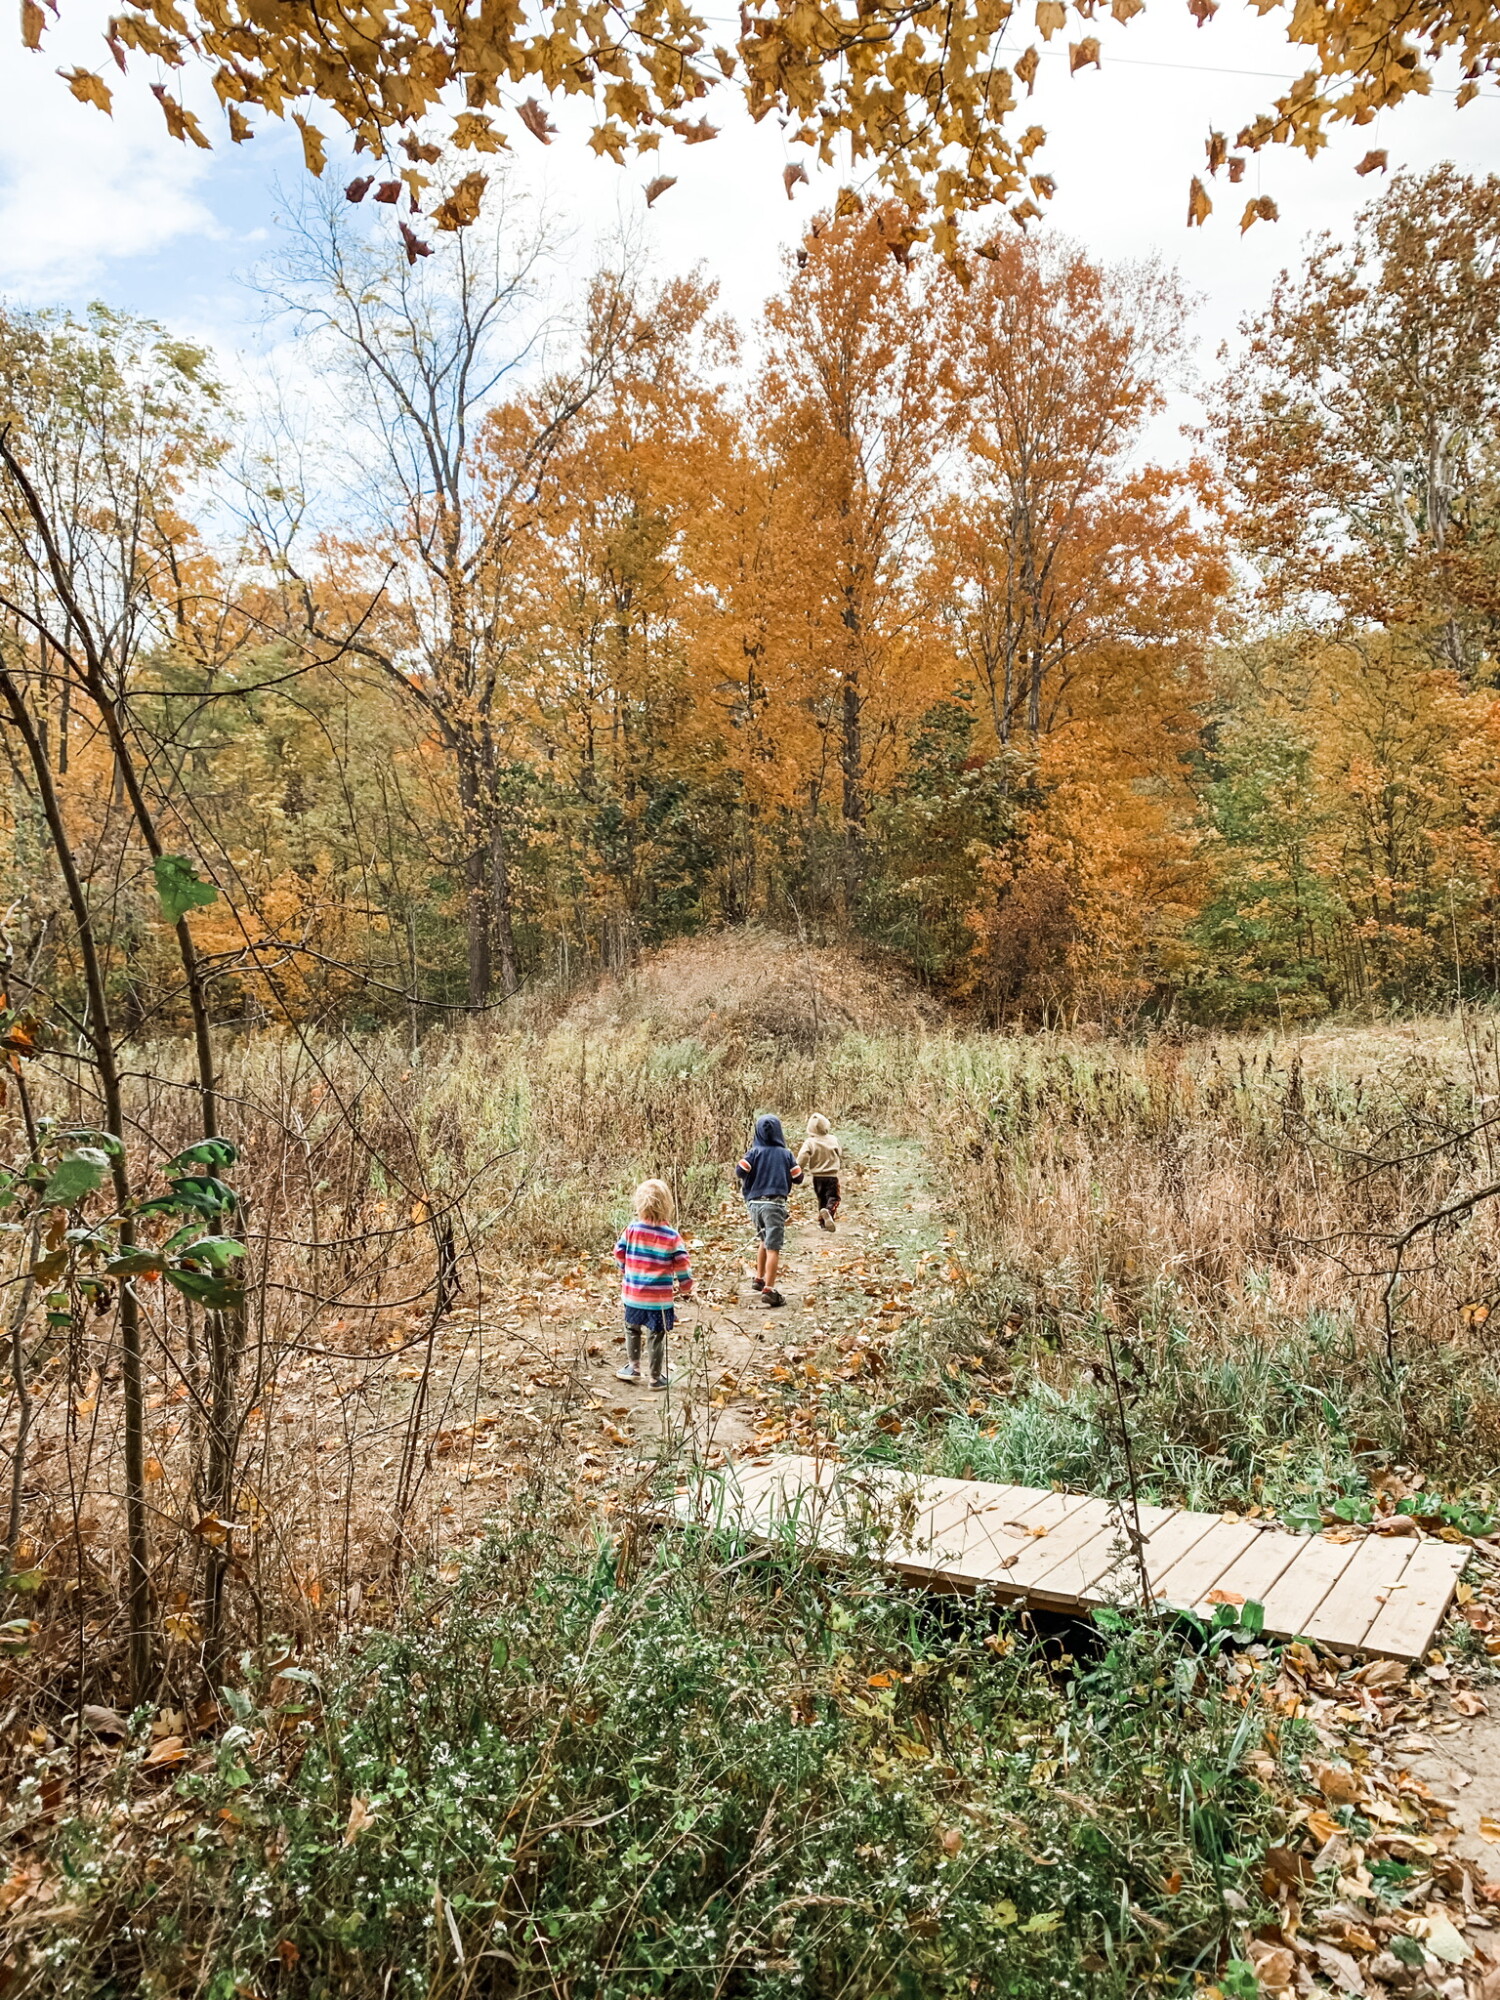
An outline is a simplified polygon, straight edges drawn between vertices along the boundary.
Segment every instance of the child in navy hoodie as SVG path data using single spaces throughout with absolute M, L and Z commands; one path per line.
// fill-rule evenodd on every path
M 757 1233 L 757 1265 L 753 1288 L 767 1308 L 781 1308 L 786 1302 L 776 1287 L 779 1259 L 784 1243 L 790 1189 L 803 1179 L 802 1170 L 785 1141 L 780 1119 L 767 1113 L 756 1118 L 753 1144 L 736 1166 L 736 1177 Z

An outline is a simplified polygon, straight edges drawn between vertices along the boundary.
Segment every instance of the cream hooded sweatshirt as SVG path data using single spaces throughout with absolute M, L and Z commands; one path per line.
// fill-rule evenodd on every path
M 808 1119 L 807 1137 L 797 1155 L 798 1164 L 806 1175 L 839 1175 L 841 1171 L 841 1149 L 839 1140 L 831 1130 L 829 1120 L 821 1114 L 814 1114 Z

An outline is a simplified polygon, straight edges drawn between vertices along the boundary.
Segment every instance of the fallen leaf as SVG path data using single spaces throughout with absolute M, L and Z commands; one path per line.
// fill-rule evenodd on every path
M 1367 1990 L 1359 1966 L 1351 1955 L 1325 1943 L 1319 1943 L 1314 1947 L 1320 1966 L 1332 1981 L 1337 1990 L 1362 1996 Z
M 1448 1963 L 1456 1964 L 1471 1956 L 1471 1947 L 1444 1912 L 1439 1911 L 1435 1913 L 1411 1918 L 1406 1927 L 1409 1934 L 1422 1942 L 1428 1952 Z
M 1295 1961 L 1292 1952 L 1284 1947 L 1274 1946 L 1260 1940 L 1252 1940 L 1250 1947 L 1251 1960 L 1257 1980 L 1263 1988 L 1272 1993 L 1283 1992 L 1291 1987 L 1295 1972 Z
M 1488 1712 L 1486 1702 L 1476 1694 L 1466 1690 L 1457 1690 L 1450 1697 L 1452 1705 L 1462 1716 L 1471 1717 Z
M 342 1843 L 345 1848 L 350 1847 L 363 1831 L 373 1825 L 376 1815 L 364 1799 L 354 1796 L 352 1801 Z
M 157 1768 L 185 1761 L 189 1753 L 183 1738 L 178 1735 L 168 1735 L 156 1743 L 142 1761 L 142 1768 Z
M 1481 1837 L 1488 1842 L 1500 1844 L 1500 1820 L 1490 1815 L 1481 1815 L 1478 1824 L 1478 1831 Z
M 1360 1800 L 1361 1788 L 1354 1774 L 1348 1768 L 1328 1763 L 1322 1763 L 1314 1766 L 1314 1782 L 1323 1796 L 1335 1804 L 1351 1804 Z

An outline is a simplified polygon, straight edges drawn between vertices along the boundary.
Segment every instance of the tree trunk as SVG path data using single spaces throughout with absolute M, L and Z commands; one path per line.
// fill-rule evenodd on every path
M 45 751 L 20 689 L 8 671 L 0 665 L 0 692 L 25 744 L 77 934 L 88 999 L 87 1034 L 98 1073 L 104 1128 L 117 1143 L 110 1167 L 115 1202 L 121 1217 L 117 1245 L 122 1256 L 130 1254 L 136 1244 L 126 1152 L 126 1125 L 107 994 L 88 901 L 76 863 Z M 123 1443 L 127 1554 L 128 1676 L 132 1704 L 150 1699 L 153 1661 L 150 1567 L 149 1516 L 145 1491 L 144 1403 L 139 1312 L 131 1280 L 119 1286 L 118 1309 L 122 1361 Z
M 514 939 L 507 840 L 497 805 L 493 805 L 490 838 L 490 912 L 494 953 L 497 958 L 501 992 L 507 996 L 515 992 L 520 984 Z
M 490 911 L 490 845 L 482 809 L 480 773 L 473 753 L 460 742 L 458 753 L 459 793 L 464 841 L 465 916 L 468 946 L 468 999 L 470 1006 L 483 1007 L 489 1000 L 492 982 Z
M 842 687 L 840 762 L 842 781 L 842 805 L 846 915 L 852 916 L 862 878 L 865 807 L 863 775 L 862 719 L 863 701 L 857 671 L 845 672 Z

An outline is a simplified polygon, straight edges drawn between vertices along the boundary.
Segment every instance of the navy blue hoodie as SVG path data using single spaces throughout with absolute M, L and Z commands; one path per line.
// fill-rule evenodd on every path
M 802 1181 L 802 1172 L 791 1149 L 786 1145 L 780 1120 L 771 1114 L 757 1117 L 755 1128 L 755 1142 L 736 1167 L 736 1174 L 745 1200 L 786 1199 L 793 1184 Z

